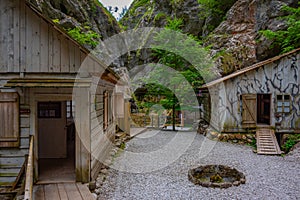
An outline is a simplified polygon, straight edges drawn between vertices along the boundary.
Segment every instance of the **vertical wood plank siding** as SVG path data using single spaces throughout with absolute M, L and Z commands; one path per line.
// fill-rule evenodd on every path
M 94 86 L 92 86 L 97 88 L 95 94 L 91 96 L 91 154 L 91 179 L 95 179 L 97 176 L 102 166 L 104 161 L 108 158 L 110 152 L 113 147 L 113 143 L 115 130 L 115 125 L 114 121 L 108 121 L 107 127 L 105 130 L 103 129 L 104 117 L 104 112 L 106 112 L 104 106 L 104 91 L 108 91 L 111 96 L 113 89 L 114 85 L 101 80 L 97 83 L 93 81 Z M 112 109 L 107 112 L 112 114 Z
M 76 73 L 85 59 L 87 59 L 86 63 L 91 71 L 97 66 L 102 65 L 91 56 L 88 56 L 88 52 L 82 49 L 82 47 L 71 39 L 65 33 L 61 31 L 51 23 L 37 14 L 28 6 L 23 1 L 15 0 L 2 0 L 0 6 L 1 11 L 0 16 L 0 73 L 4 72 L 19 73 L 17 72 L 38 73 L 47 73 L 51 72 L 58 73 Z

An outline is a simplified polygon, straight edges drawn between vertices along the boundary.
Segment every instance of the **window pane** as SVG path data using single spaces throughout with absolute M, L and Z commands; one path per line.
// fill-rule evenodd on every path
M 288 107 L 284 107 L 284 112 L 286 113 L 290 112 L 290 108 Z
M 284 106 L 287 106 L 285 107 L 290 106 L 290 102 L 284 102 Z
M 282 106 L 283 104 L 280 100 L 277 104 L 277 106 Z
M 282 112 L 282 107 L 278 107 L 277 110 L 277 112 Z
M 290 95 L 284 95 L 284 99 L 287 100 L 289 100 L 290 99 Z
M 282 100 L 282 95 L 277 95 L 277 100 Z

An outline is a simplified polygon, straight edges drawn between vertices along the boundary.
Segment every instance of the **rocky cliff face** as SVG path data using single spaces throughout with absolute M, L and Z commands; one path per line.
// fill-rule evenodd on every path
M 232 73 L 232 72 L 279 54 L 279 49 L 271 49 L 272 42 L 263 37 L 259 32 L 263 30 L 269 29 L 274 31 L 286 28 L 285 21 L 279 18 L 288 14 L 280 9 L 283 5 L 296 6 L 298 1 L 299 0 L 266 0 L 262 1 L 238 0 L 228 12 L 226 16 L 226 20 L 224 21 L 213 31 L 208 40 L 207 45 L 212 45 L 212 54 L 217 56 L 217 64 L 222 75 L 226 75 Z
M 199 4 L 198 0 L 134 0 L 126 15 L 122 19 L 120 22 L 126 29 L 132 29 L 138 27 L 164 27 L 166 24 L 168 19 L 180 18 L 183 19 L 183 25 L 182 29 L 184 33 L 188 33 L 200 37 L 207 35 L 210 31 L 220 24 L 225 14 L 236 1 L 237 0 L 224 0 L 215 7 L 222 12 L 221 16 L 214 10 L 212 10 L 208 5 Z
M 107 10 L 96 0 L 28 0 L 33 4 L 42 11 L 43 14 L 47 16 L 51 19 L 56 19 L 60 25 L 66 29 L 71 29 L 79 26 L 82 27 L 86 26 L 90 26 L 92 30 L 99 34 L 101 39 L 103 40 L 111 36 L 120 32 L 120 28 L 117 22 Z
M 273 30 L 278 30 L 286 28 L 285 22 L 280 17 L 289 14 L 281 10 L 282 5 L 297 6 L 298 0 L 254 0 L 220 1 L 212 8 L 200 3 L 205 1 L 198 0 L 188 0 L 184 1 L 178 0 L 135 0 L 126 16 L 121 21 L 122 25 L 128 29 L 139 27 L 147 27 L 151 26 L 158 27 L 164 27 L 168 18 L 181 18 L 184 22 L 183 31 L 204 40 L 204 46 L 211 46 L 211 54 L 216 60 L 216 64 L 221 75 L 227 75 L 237 70 L 274 56 L 278 54 L 279 50 L 270 48 L 272 42 L 261 36 L 260 31 L 268 29 Z
M 211 46 L 211 54 L 216 60 L 216 65 L 223 76 L 260 61 L 274 56 L 278 54 L 279 50 L 270 48 L 272 42 L 261 36 L 260 31 L 268 29 L 273 30 L 278 30 L 286 28 L 285 22 L 280 17 L 289 14 L 281 10 L 282 5 L 297 6 L 299 0 L 226 0 L 222 1 L 182 0 L 134 0 L 128 12 L 120 22 L 124 29 L 133 29 L 139 27 L 164 27 L 169 19 L 179 18 L 183 20 L 182 32 L 194 35 L 204 41 L 204 46 Z M 115 34 L 120 33 L 121 29 L 117 22 L 112 16 L 98 1 L 92 0 L 29 0 L 34 4 L 46 15 L 52 19 L 58 19 L 60 25 L 67 29 L 79 26 L 83 27 L 87 25 L 100 35 L 102 40 L 104 40 Z M 123 56 L 114 64 L 118 66 L 125 65 L 130 69 L 137 65 L 148 63 L 152 61 L 150 50 L 141 50 L 138 57 L 134 52 L 129 53 L 131 57 Z M 208 4 L 204 2 L 216 2 L 213 4 Z

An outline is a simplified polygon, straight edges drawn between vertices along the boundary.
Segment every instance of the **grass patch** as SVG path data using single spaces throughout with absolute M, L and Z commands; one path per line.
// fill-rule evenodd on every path
M 282 150 L 286 153 L 288 153 L 294 145 L 298 143 L 299 141 L 300 143 L 300 134 L 292 134 L 288 135 L 287 139 L 282 146 Z

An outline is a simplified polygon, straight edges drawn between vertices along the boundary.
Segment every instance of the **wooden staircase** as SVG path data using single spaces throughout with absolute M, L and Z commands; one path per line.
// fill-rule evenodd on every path
M 282 152 L 278 144 L 274 131 L 268 127 L 263 127 L 265 128 L 258 128 L 256 132 L 257 148 L 257 154 L 274 155 L 280 155 Z
M 25 160 L 25 157 L 22 155 L 7 155 L 0 154 L 0 187 L 12 187 L 20 171 Z

